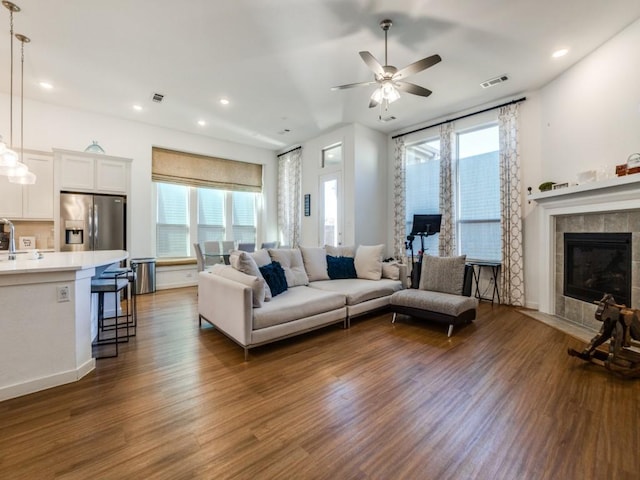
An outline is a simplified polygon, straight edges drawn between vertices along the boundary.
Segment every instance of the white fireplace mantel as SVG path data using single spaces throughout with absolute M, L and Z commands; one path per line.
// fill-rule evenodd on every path
M 626 176 L 613 178 L 597 182 L 592 182 L 577 186 L 564 188 L 530 195 L 529 199 L 535 201 L 540 209 L 540 219 L 539 236 L 541 251 L 540 289 L 539 312 L 555 315 L 555 254 L 556 250 L 555 241 L 555 216 L 591 213 L 616 212 L 640 209 L 640 174 Z

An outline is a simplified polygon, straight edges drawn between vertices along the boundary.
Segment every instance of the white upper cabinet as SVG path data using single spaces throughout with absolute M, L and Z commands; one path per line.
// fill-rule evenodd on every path
M 36 183 L 32 185 L 11 184 L 6 177 L 0 175 L 0 216 L 12 219 L 25 219 L 52 220 L 54 212 L 53 204 L 54 196 L 53 186 L 54 180 L 53 158 L 51 154 L 41 152 L 25 151 L 23 155 L 23 161 L 36 176 Z
M 84 152 L 77 152 L 54 149 L 54 154 L 59 164 L 59 184 L 60 190 L 73 191 L 81 191 L 100 193 L 127 194 L 129 189 L 131 159 L 122 158 Z
M 53 158 L 51 154 L 46 154 L 24 153 L 24 162 L 28 167 L 37 177 L 35 185 L 23 185 L 23 217 L 31 219 L 53 219 L 54 210 L 53 206 L 54 192 L 54 179 Z

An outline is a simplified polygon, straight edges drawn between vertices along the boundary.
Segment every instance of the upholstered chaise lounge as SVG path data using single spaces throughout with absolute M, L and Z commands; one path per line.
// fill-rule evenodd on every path
M 466 256 L 454 257 L 435 257 L 424 254 L 419 288 L 402 290 L 394 293 L 390 299 L 390 307 L 393 312 L 392 324 L 396 322 L 397 314 L 404 314 L 449 325 L 448 336 L 452 335 L 454 326 L 468 323 L 475 319 L 478 300 L 471 296 L 472 276 L 472 267 L 465 265 Z

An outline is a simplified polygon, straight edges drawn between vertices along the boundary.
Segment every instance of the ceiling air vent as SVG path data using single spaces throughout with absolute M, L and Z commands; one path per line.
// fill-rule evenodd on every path
M 152 95 L 152 99 L 154 102 L 161 103 L 163 100 L 164 96 L 163 94 L 155 93 Z
M 509 79 L 507 75 L 506 74 L 493 78 L 481 83 L 482 88 L 489 88 L 498 84 L 506 81 Z

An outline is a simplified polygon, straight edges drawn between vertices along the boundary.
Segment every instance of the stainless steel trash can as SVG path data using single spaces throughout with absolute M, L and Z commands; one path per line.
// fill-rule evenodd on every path
M 130 263 L 132 267 L 136 266 L 136 283 L 135 294 L 144 294 L 156 292 L 156 258 L 135 258 L 130 260 Z

